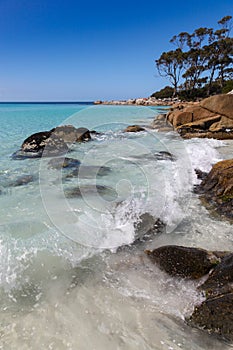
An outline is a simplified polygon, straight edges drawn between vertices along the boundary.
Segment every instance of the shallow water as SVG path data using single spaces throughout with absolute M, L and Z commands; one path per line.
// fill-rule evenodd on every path
M 182 140 L 174 133 L 159 133 L 150 129 L 138 134 L 127 134 L 122 131 L 127 125 L 140 123 L 146 126 L 159 111 L 155 108 L 117 106 L 43 105 L 10 105 L 0 105 L 1 130 L 0 207 L 0 286 L 1 310 L 0 349 L 148 349 L 230 349 L 231 345 L 188 326 L 183 319 L 192 313 L 194 305 L 203 299 L 196 291 L 197 283 L 170 278 L 151 263 L 143 252 L 144 248 L 151 249 L 164 244 L 179 244 L 217 250 L 233 250 L 232 226 L 227 222 L 211 217 L 192 190 L 197 181 L 194 169 L 206 171 L 218 160 L 231 157 L 232 144 L 211 140 Z M 11 160 L 10 155 L 18 149 L 25 138 L 35 132 L 50 129 L 60 124 L 70 124 L 87 127 L 100 132 L 91 142 L 71 146 L 72 151 L 67 156 L 80 160 L 81 166 L 78 174 L 71 169 L 56 170 L 48 166 L 49 159 Z M 166 223 L 166 231 L 153 236 L 148 242 L 130 246 L 136 239 L 144 234 L 148 223 L 143 223 L 137 231 L 141 215 L 146 213 Z M 34 179 L 27 184 L 19 186 L 19 177 L 32 175 Z M 174 159 L 161 159 L 157 156 L 160 151 L 171 152 Z

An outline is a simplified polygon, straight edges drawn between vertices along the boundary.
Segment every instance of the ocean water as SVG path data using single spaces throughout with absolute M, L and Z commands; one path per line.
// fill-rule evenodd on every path
M 174 132 L 160 133 L 148 127 L 154 117 L 166 109 L 125 106 L 97 106 L 74 104 L 0 104 L 0 135 L 0 297 L 0 349 L 57 349 L 93 350 L 114 349 L 125 350 L 230 349 L 232 345 L 185 324 L 185 317 L 191 314 L 195 305 L 201 302 L 203 297 L 195 290 L 199 282 L 179 280 L 169 277 L 150 262 L 143 249 L 152 249 L 165 244 L 178 244 L 216 250 L 233 250 L 232 225 L 211 215 L 202 205 L 197 195 L 193 193 L 193 186 L 198 183 L 194 169 L 209 171 L 212 165 L 219 160 L 231 157 L 232 144 L 220 141 L 199 139 L 183 140 Z M 50 158 L 14 160 L 10 157 L 20 146 L 25 138 L 33 133 L 66 124 L 98 131 L 91 142 L 70 145 L 70 151 L 66 156 L 81 160 L 79 175 L 72 169 L 58 170 L 50 167 Z M 158 218 L 166 225 L 162 232 L 156 232 L 145 242 L 133 243 L 144 235 Z M 136 134 L 122 132 L 130 124 L 144 125 L 147 131 Z M 22 178 L 29 180 L 28 184 L 22 184 Z M 161 152 L 172 153 L 172 158 L 167 154 Z

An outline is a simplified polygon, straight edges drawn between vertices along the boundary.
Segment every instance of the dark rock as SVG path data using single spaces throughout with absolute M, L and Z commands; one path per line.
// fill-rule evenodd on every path
M 156 249 L 152 251 L 147 250 L 146 252 L 154 263 L 157 263 L 161 269 L 165 271 L 172 276 L 178 276 L 188 278 L 196 279 L 201 277 L 208 273 L 214 266 L 220 262 L 220 259 L 211 252 L 209 252 L 203 249 L 178 246 L 171 245 L 169 246 L 163 246 Z
M 138 125 L 132 125 L 130 126 L 129 126 L 123 131 L 128 132 L 139 132 L 144 131 L 146 130 L 142 127 Z
M 12 156 L 13 160 L 14 159 L 39 158 L 43 156 L 50 157 L 59 155 L 67 153 L 69 149 L 64 141 L 56 136 L 52 134 L 52 131 L 43 131 L 45 132 L 40 132 L 32 135 L 26 139 L 24 141 L 19 151 L 15 152 Z
M 33 134 L 24 140 L 24 141 L 21 147 L 21 151 L 26 152 L 30 152 L 37 153 L 43 151 L 44 148 L 46 144 L 46 140 L 51 136 L 52 132 L 50 131 L 42 131 L 44 132 L 40 132 Z
M 102 135 L 102 133 L 100 132 L 98 132 L 94 130 L 90 130 L 90 134 L 93 135 L 91 134 L 96 135 Z
M 211 333 L 216 334 L 228 340 L 233 341 L 233 307 L 232 309 L 233 301 L 233 293 L 227 293 L 229 294 L 221 295 L 216 297 L 205 301 L 200 305 L 195 307 L 195 309 L 191 317 L 187 320 L 189 324 L 193 326 L 198 327 Z
M 91 138 L 90 131 L 88 129 L 81 127 L 83 128 L 80 128 L 76 129 L 77 135 L 77 141 L 80 142 L 85 142 L 91 140 Z
M 207 297 L 209 298 L 218 295 L 226 293 L 230 291 L 233 292 L 233 254 L 228 252 L 223 253 L 222 251 L 222 256 L 221 261 L 213 270 L 208 278 L 199 288 L 200 289 L 205 291 Z M 216 256 L 218 253 L 217 251 Z
M 199 169 L 195 169 L 195 173 L 196 173 L 198 179 L 203 180 L 207 177 L 208 173 L 204 172 Z
M 165 151 L 161 151 L 159 152 L 154 154 L 155 158 L 158 160 L 166 160 L 175 161 L 175 159 L 174 155 L 173 155 L 169 152 Z
M 45 131 L 36 133 L 32 135 L 25 139 L 19 151 L 15 152 L 12 156 L 13 160 L 14 159 L 39 158 L 43 156 L 48 157 L 63 155 L 67 153 L 69 149 L 66 143 L 81 142 L 87 141 L 91 140 L 91 136 L 89 130 L 85 128 L 76 128 L 71 125 L 63 125 L 65 126 L 60 126 L 49 131 Z
M 76 168 L 80 166 L 81 162 L 79 160 L 72 158 L 64 157 L 60 157 L 58 158 L 54 158 L 49 161 L 48 164 L 49 167 L 54 169 L 58 169 L 58 170 L 62 168 Z

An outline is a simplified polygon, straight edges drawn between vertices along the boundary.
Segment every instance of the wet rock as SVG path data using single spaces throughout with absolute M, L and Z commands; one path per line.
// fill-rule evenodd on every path
M 90 134 L 93 135 L 101 135 L 104 133 L 98 132 L 95 130 L 90 130 Z
M 198 179 L 203 180 L 205 179 L 208 173 L 204 172 L 199 169 L 195 169 L 195 173 L 196 173 Z
M 233 294 L 233 254 L 228 252 L 221 252 L 222 258 L 221 257 L 221 262 L 216 266 L 210 274 L 208 278 L 199 288 L 201 290 L 205 291 L 207 297 L 209 298 L 218 295 L 224 294 L 228 292 L 232 292 Z
M 197 248 L 179 246 L 171 245 L 160 247 L 152 251 L 145 251 L 153 262 L 158 264 L 158 266 L 172 276 L 180 276 L 180 277 L 196 279 L 201 277 L 208 273 L 214 266 L 220 262 L 220 259 L 211 252 L 209 252 L 203 249 Z
M 25 139 L 20 149 L 12 155 L 13 160 L 14 159 L 39 158 L 43 156 L 46 157 L 54 157 L 66 154 L 69 150 L 67 143 L 79 142 L 83 142 L 91 140 L 91 136 L 89 130 L 85 128 L 76 128 L 71 125 L 63 125 L 65 126 L 60 126 L 49 131 L 44 131 L 36 133 L 32 135 Z
M 142 127 L 138 125 L 132 125 L 130 126 L 129 126 L 123 131 L 128 132 L 139 132 L 144 131 L 146 130 Z
M 229 293 L 227 294 L 221 295 L 211 299 L 208 299 L 198 306 L 196 306 L 194 311 L 191 317 L 187 320 L 189 324 L 195 327 L 198 327 L 211 333 L 216 334 L 228 340 L 233 341 L 233 311 L 232 307 L 233 303 L 233 293 Z
M 12 156 L 13 159 L 39 158 L 43 156 L 50 157 L 59 155 L 67 153 L 69 149 L 65 142 L 60 138 L 55 135 L 53 135 L 52 131 L 46 131 L 42 132 L 36 133 L 24 140 L 20 150 L 14 153 Z
M 84 127 L 76 129 L 77 135 L 77 142 L 86 142 L 91 140 L 91 138 L 90 131 L 86 128 L 82 128 Z
M 50 168 L 60 170 L 58 169 L 64 168 L 68 169 L 72 168 L 76 168 L 80 166 L 81 162 L 77 159 L 66 157 L 58 157 L 60 158 L 55 158 L 51 159 L 48 163 L 48 165 Z
M 211 170 L 201 183 L 196 189 L 195 192 L 201 194 L 205 201 L 208 205 L 214 207 L 219 214 L 224 216 L 229 219 L 233 219 L 233 165 L 233 160 L 232 159 L 219 162 L 214 165 Z
M 211 252 L 198 248 L 193 248 L 178 246 L 164 246 L 151 251 L 146 251 L 150 258 L 164 270 L 172 276 L 176 276 L 192 278 L 199 278 L 209 273 L 209 275 L 205 282 L 198 287 L 198 291 L 205 292 L 206 300 L 196 306 L 191 316 L 186 318 L 189 325 L 208 331 L 209 333 L 218 335 L 228 340 L 233 340 L 233 313 L 232 309 L 233 301 L 233 253 L 225 251 L 215 251 Z

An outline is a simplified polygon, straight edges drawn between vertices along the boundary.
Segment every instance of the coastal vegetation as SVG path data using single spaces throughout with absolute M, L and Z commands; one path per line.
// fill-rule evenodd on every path
M 172 86 L 167 86 L 158 92 L 152 94 L 153 97 L 160 98 L 174 97 L 177 96 L 182 99 L 191 100 L 199 98 L 207 97 L 214 94 L 225 93 L 233 89 L 233 37 L 230 36 L 232 25 L 232 16 L 228 15 L 219 20 L 217 29 L 204 27 L 195 29 L 193 33 L 183 32 L 177 35 L 174 35 L 170 41 L 175 47 L 175 49 L 162 53 L 160 57 L 155 60 L 157 70 L 160 76 L 167 78 L 170 82 Z

